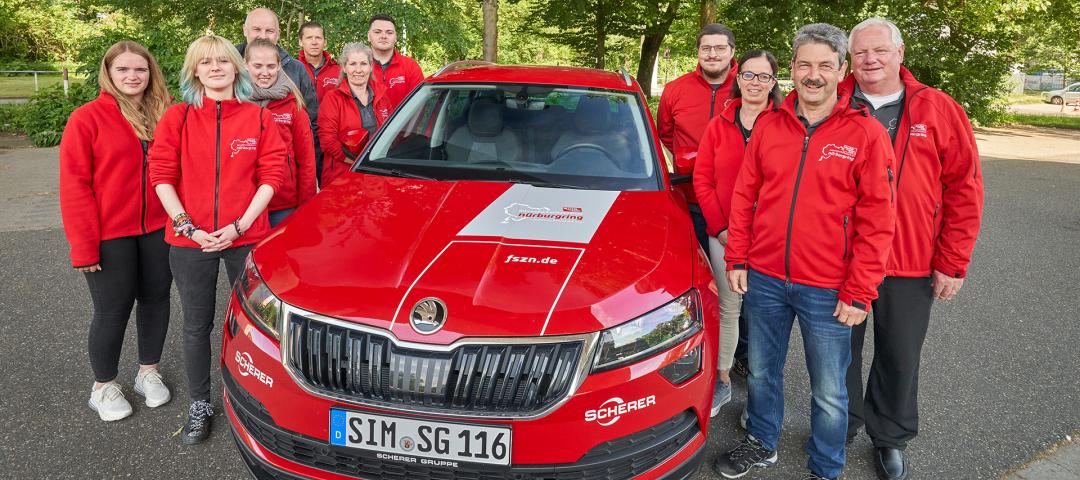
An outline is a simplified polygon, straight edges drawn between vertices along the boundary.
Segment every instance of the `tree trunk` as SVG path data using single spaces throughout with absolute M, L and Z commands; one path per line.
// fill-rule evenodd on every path
M 701 0 L 699 23 L 699 28 L 703 28 L 705 25 L 716 22 L 717 8 L 717 0 Z
M 652 77 L 656 61 L 664 34 L 646 34 L 642 43 L 641 52 L 636 78 L 646 97 L 651 96 Z
M 498 12 L 498 0 L 483 0 L 483 60 L 494 63 L 497 62 Z
M 595 20 L 594 41 L 594 69 L 605 69 L 606 43 L 607 12 L 603 0 L 596 2 Z

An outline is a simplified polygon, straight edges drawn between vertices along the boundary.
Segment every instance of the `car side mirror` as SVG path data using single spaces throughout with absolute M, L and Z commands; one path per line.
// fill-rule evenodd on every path
M 693 178 L 692 175 L 673 174 L 674 173 L 669 175 L 671 185 L 674 186 L 692 183 Z

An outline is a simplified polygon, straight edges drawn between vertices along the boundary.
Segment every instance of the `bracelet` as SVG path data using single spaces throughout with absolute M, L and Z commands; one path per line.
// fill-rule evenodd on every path
M 192 225 L 192 228 L 188 229 L 183 233 L 186 238 L 191 239 L 192 239 L 194 233 L 198 231 L 200 229 L 199 228 Z
M 189 219 L 179 225 L 174 227 L 175 236 L 180 236 L 182 235 L 190 239 L 192 235 L 198 228 Z
M 239 225 L 239 218 L 232 222 L 232 224 L 237 233 L 238 237 L 242 237 L 244 233 L 240 228 Z
M 174 228 L 179 227 L 185 223 L 191 223 L 191 217 L 185 212 L 176 215 L 173 219 L 173 224 Z

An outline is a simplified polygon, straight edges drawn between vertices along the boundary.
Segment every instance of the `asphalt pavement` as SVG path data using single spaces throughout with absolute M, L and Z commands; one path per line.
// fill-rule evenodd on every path
M 1017 471 L 1080 428 L 1080 294 L 1080 164 L 984 158 L 983 166 L 987 196 L 982 231 L 968 279 L 956 301 L 936 304 L 923 356 L 920 435 L 908 449 L 916 479 L 995 479 Z M 92 379 L 85 349 L 91 307 L 84 279 L 67 265 L 67 245 L 60 227 L 56 195 L 56 149 L 0 149 L 0 405 L 5 430 L 0 436 L 0 478 L 144 478 L 241 479 L 247 476 L 220 412 L 210 441 L 190 448 L 177 441 L 187 402 L 182 376 L 179 306 L 174 297 L 171 329 L 161 367 L 175 397 L 170 404 L 151 410 L 130 389 L 136 370 L 134 327 L 129 328 L 119 377 L 135 408 L 133 417 L 105 425 L 86 405 Z M 809 389 L 796 328 L 786 371 L 786 414 L 778 466 L 743 477 L 755 479 L 797 478 L 806 468 L 802 446 L 809 434 Z M 745 383 L 737 381 L 735 398 L 711 425 L 707 461 L 736 443 L 742 434 L 736 422 L 745 400 Z M 870 439 L 861 434 L 849 451 L 846 479 L 874 479 Z M 704 467 L 697 479 L 720 478 Z M 1080 141 L 1077 137 L 1073 156 L 1080 160 Z M 219 380 L 214 378 L 213 391 L 220 392 Z

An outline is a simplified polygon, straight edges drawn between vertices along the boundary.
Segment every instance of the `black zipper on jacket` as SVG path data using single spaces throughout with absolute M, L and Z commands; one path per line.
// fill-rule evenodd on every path
M 846 260 L 848 253 L 848 239 L 847 228 L 849 219 L 846 214 L 843 218 L 843 226 L 844 244 L 843 255 L 842 259 Z
M 790 260 L 791 240 L 795 207 L 801 181 L 801 175 L 803 171 L 811 133 L 808 132 L 804 139 L 804 144 L 802 150 L 796 179 L 793 191 L 788 223 L 785 250 L 785 269 L 786 283 L 790 284 L 791 280 L 790 271 Z
M 146 221 L 147 203 L 147 182 L 148 156 L 148 142 L 144 140 L 140 140 L 142 151 L 142 165 L 141 188 L 141 211 L 140 218 L 142 235 L 147 233 Z
M 714 116 L 715 104 L 715 100 L 717 89 L 712 89 L 710 101 L 710 105 L 709 118 L 710 120 Z
M 221 133 L 221 104 L 217 101 L 216 108 L 216 127 L 215 160 L 215 179 L 214 202 L 214 208 L 213 231 L 217 231 L 219 229 L 218 225 L 219 207 L 220 175 L 220 155 Z

